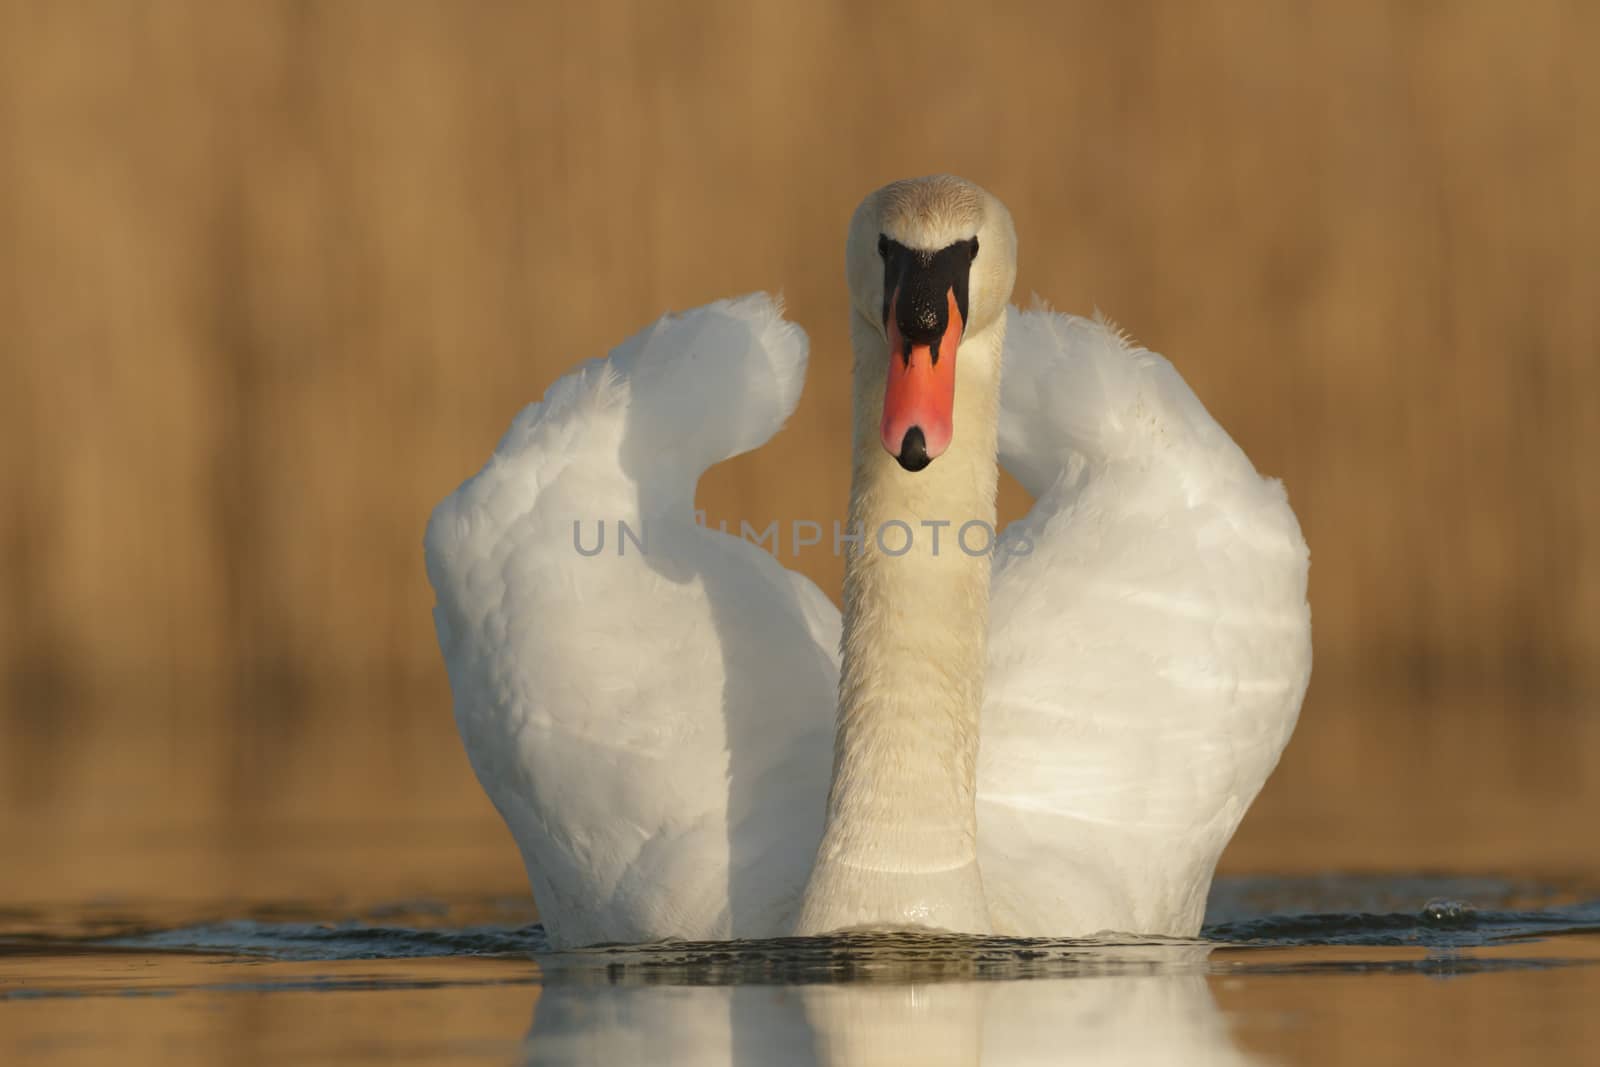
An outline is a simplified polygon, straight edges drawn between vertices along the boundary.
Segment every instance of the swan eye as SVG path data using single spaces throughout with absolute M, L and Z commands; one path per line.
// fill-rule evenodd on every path
M 877 250 L 880 257 L 886 258 L 888 247 L 888 240 L 885 234 L 880 234 L 877 244 Z
M 975 261 L 979 251 L 979 242 L 976 236 L 970 240 L 970 258 L 969 262 Z

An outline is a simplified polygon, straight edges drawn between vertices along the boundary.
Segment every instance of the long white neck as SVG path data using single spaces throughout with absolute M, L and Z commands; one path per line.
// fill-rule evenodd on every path
M 857 926 L 924 926 L 984 933 L 991 928 L 977 863 L 975 791 L 986 647 L 997 468 L 998 379 L 1004 320 L 964 339 L 958 351 L 952 441 L 947 451 L 921 472 L 904 471 L 879 443 L 888 353 L 880 333 L 858 315 L 851 322 L 855 353 L 854 453 L 849 525 L 863 537 L 847 559 L 844 586 L 843 662 L 833 770 L 825 829 L 797 928 L 804 935 Z

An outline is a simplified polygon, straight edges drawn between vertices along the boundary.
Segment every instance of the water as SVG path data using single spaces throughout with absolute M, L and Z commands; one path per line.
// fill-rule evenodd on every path
M 104 904 L 72 911 L 13 908 L 0 912 L 0 1061 L 63 1064 L 114 1057 L 120 1063 L 339 1062 L 916 1064 L 1390 1062 L 1587 1062 L 1600 1044 L 1600 891 L 1592 886 L 1490 878 L 1388 877 L 1220 878 L 1201 939 L 1044 940 L 897 934 L 548 951 L 528 901 L 521 897 L 406 901 L 347 913 L 333 903 L 299 902 L 235 909 Z

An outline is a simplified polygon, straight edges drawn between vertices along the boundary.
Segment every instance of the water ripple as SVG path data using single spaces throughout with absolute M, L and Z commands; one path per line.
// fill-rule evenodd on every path
M 1556 887 L 1485 879 L 1412 876 L 1326 876 L 1311 878 L 1219 878 L 1200 940 L 1109 937 L 1066 939 L 979 937 L 929 933 L 864 933 L 830 937 L 599 947 L 569 952 L 550 952 L 542 926 L 528 922 L 484 922 L 484 918 L 527 918 L 523 909 L 410 901 L 369 911 L 361 918 L 342 922 L 307 921 L 300 912 L 151 928 L 128 921 L 113 935 L 92 926 L 76 937 L 41 934 L 14 936 L 0 950 L 33 954 L 106 950 L 187 952 L 289 961 L 396 960 L 441 957 L 536 957 L 546 973 L 577 981 L 698 984 L 846 981 L 1013 978 L 1071 974 L 1183 973 L 1201 971 L 1215 948 L 1419 947 L 1436 952 L 1600 932 L 1600 898 Z

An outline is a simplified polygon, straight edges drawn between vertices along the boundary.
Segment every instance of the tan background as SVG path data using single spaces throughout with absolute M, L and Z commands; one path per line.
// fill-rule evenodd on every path
M 430 507 L 480 464 L 513 414 L 577 359 L 598 354 L 662 312 L 757 288 L 780 289 L 813 340 L 813 375 L 783 444 L 713 471 L 701 491 L 713 514 L 758 521 L 840 514 L 848 484 L 843 225 L 863 193 L 892 178 L 947 169 L 983 183 L 1009 203 L 1022 238 L 1019 296 L 1036 290 L 1067 311 L 1100 309 L 1170 358 L 1264 472 L 1284 477 L 1312 549 L 1317 668 L 1299 735 L 1225 863 L 1233 870 L 1385 867 L 1596 871 L 1600 797 L 1600 503 L 1592 467 L 1600 451 L 1600 5 L 1584 3 L 1080 4 L 772 3 L 669 4 L 0 2 L 0 900 L 521 890 L 516 858 L 459 753 L 430 622 L 419 540 Z M 838 561 L 813 553 L 800 563 L 833 591 Z

